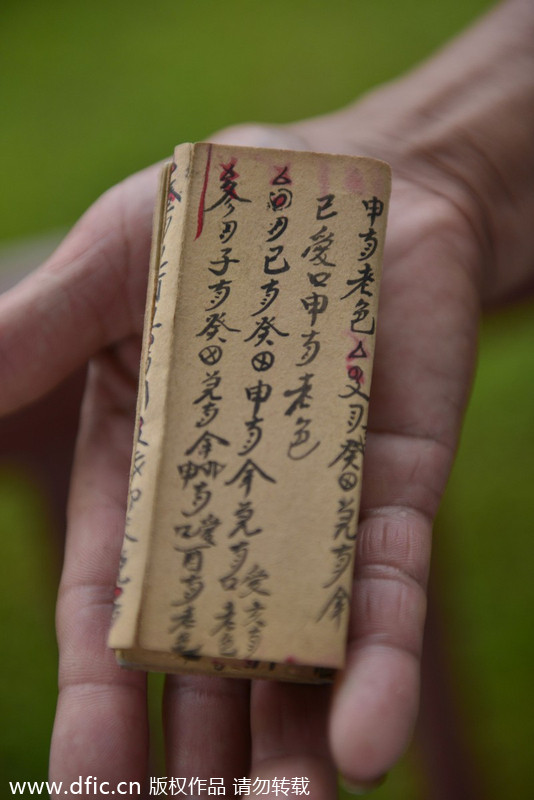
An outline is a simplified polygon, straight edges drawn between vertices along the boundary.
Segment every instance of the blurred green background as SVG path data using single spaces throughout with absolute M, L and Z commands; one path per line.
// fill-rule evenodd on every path
M 339 108 L 372 86 L 395 77 L 427 55 L 491 5 L 485 0 L 373 0 L 270 0 L 173 0 L 111 0 L 77 4 L 55 0 L 3 0 L 0 12 L 1 125 L 0 262 L 8 270 L 28 261 L 28 246 L 39 253 L 41 238 L 67 228 L 102 191 L 128 174 L 170 154 L 175 143 L 206 138 L 213 130 L 242 121 L 285 122 Z M 447 671 L 459 706 L 453 712 L 468 754 L 486 784 L 485 797 L 523 798 L 534 795 L 531 754 L 534 737 L 531 680 L 533 660 L 532 607 L 534 401 L 532 305 L 487 319 L 482 330 L 480 367 L 458 458 L 436 530 L 435 581 L 448 649 Z M 0 796 L 8 796 L 7 779 L 44 780 L 56 689 L 56 654 L 52 620 L 57 568 L 49 503 L 31 476 L 14 467 L 0 452 L 0 559 L 4 565 L 0 604 L 3 645 L 0 688 Z M 377 800 L 432 798 L 421 748 L 413 747 L 376 795 Z

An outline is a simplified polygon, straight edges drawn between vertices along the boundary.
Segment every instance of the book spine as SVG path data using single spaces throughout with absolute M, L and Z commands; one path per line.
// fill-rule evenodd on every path
M 193 145 L 185 144 L 176 149 L 173 162 L 166 165 L 160 175 L 158 202 L 154 219 L 148 288 L 140 369 L 134 440 L 131 464 L 124 539 L 115 594 L 113 620 L 108 642 L 110 647 L 120 649 L 134 646 L 138 630 L 154 521 L 155 504 L 165 432 L 165 408 L 167 400 L 170 359 L 172 355 L 174 322 L 182 240 Z

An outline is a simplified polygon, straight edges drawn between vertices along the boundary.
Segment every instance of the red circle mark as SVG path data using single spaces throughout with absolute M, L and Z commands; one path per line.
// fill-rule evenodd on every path
M 349 364 L 347 369 L 347 373 L 350 379 L 355 381 L 360 385 L 364 384 L 365 379 L 363 371 L 359 366 Z
M 350 330 L 347 330 L 343 333 L 352 339 L 353 345 L 345 357 L 345 365 L 347 374 L 351 379 L 356 381 L 361 385 L 363 385 L 365 381 L 365 375 L 362 369 L 354 364 L 352 354 L 358 349 L 358 345 L 362 345 L 366 353 L 366 337 L 357 334 Z

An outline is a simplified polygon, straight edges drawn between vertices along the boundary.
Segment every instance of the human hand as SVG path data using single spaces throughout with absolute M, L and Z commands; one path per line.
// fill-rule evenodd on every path
M 164 693 L 168 775 L 223 777 L 228 787 L 236 776 L 308 776 L 314 798 L 334 797 L 336 768 L 353 784 L 371 784 L 393 764 L 408 743 L 417 709 L 419 666 L 431 526 L 454 453 L 473 368 L 478 311 L 483 292 L 495 300 L 523 287 L 526 258 L 516 251 L 514 261 L 521 266 L 504 274 L 496 255 L 491 280 L 484 269 L 484 232 L 489 226 L 501 248 L 506 240 L 483 204 L 481 175 L 463 159 L 456 118 L 449 113 L 447 131 L 427 112 L 437 85 L 427 72 L 382 91 L 339 114 L 282 129 L 256 127 L 224 132 L 218 140 L 258 146 L 288 147 L 375 155 L 391 161 L 394 175 L 367 446 L 347 667 L 330 699 L 327 689 L 271 683 L 170 676 Z M 113 785 L 122 779 L 144 781 L 147 773 L 148 731 L 144 674 L 120 670 L 106 644 L 124 520 L 150 232 L 157 171 L 151 168 L 109 191 L 87 213 L 47 264 L 1 300 L 2 413 L 36 398 L 87 359 L 91 361 L 81 420 L 68 514 L 68 541 L 56 617 L 60 650 L 60 694 L 51 755 L 51 778 L 66 781 L 92 773 Z
M 93 360 L 83 415 L 69 513 L 69 537 L 58 612 L 62 684 L 53 752 L 52 777 L 66 781 L 81 775 L 98 775 L 99 780 L 143 779 L 147 729 L 142 686 L 145 677 L 118 670 L 105 644 L 122 530 L 135 395 L 138 345 L 135 335 L 141 323 L 144 286 L 137 291 L 137 320 L 90 348 L 108 348 Z M 254 760 L 249 766 L 249 684 L 179 677 L 169 679 L 167 693 L 169 756 L 168 775 L 221 776 L 231 785 L 232 776 L 247 775 L 250 768 L 259 775 L 307 775 L 317 796 L 333 794 L 335 773 L 326 738 L 327 691 L 310 688 L 256 683 L 251 693 Z M 414 647 L 420 632 L 422 593 L 403 576 L 402 582 L 382 580 L 387 575 L 402 577 L 402 570 L 426 569 L 426 556 L 416 565 L 408 563 L 406 547 L 420 550 L 428 531 L 422 532 L 418 507 L 406 517 L 406 512 L 384 508 L 373 518 L 370 530 L 365 520 L 360 537 L 372 544 L 376 536 L 383 539 L 378 551 L 364 555 L 355 600 L 365 607 L 368 601 L 379 604 L 366 622 L 360 612 L 354 617 L 368 628 L 348 676 L 357 682 L 357 690 L 350 689 L 349 700 L 336 703 L 343 718 L 356 706 L 356 719 L 362 719 L 362 730 L 349 733 L 355 743 L 375 731 L 383 754 L 386 743 L 383 730 L 391 731 L 390 716 L 406 729 L 393 745 L 406 742 L 416 705 L 417 671 L 412 657 L 394 649 L 393 645 Z M 114 286 L 117 302 L 102 313 L 101 325 L 112 318 L 116 327 L 130 305 L 116 273 L 94 268 L 94 253 L 90 253 L 85 277 L 81 269 L 68 291 L 78 293 L 71 323 L 78 321 L 91 332 L 96 328 L 82 302 L 97 309 L 107 286 Z M 125 200 L 111 192 L 88 216 L 97 215 L 98 231 L 88 230 L 88 242 L 102 241 L 102 231 L 117 218 Z M 373 700 L 388 709 L 388 715 L 371 708 L 366 720 L 357 710 L 363 699 L 367 705 Z M 383 465 L 386 481 L 403 481 L 396 462 L 389 467 L 387 458 Z M 426 259 L 418 258 L 414 241 L 405 246 L 417 267 L 426 269 Z M 410 228 L 417 233 L 424 231 L 419 218 L 423 203 L 410 202 L 419 224 Z M 84 283 L 101 278 L 94 295 L 84 296 Z M 348 750 L 348 769 L 354 766 L 361 744 Z M 243 741 L 229 740 L 224 730 L 240 730 Z M 132 268 L 137 276 L 143 273 L 146 253 Z M 185 738 L 178 729 L 183 718 L 191 717 Z M 398 438 L 399 452 L 408 452 L 409 440 Z M 110 263 L 122 264 L 121 253 L 107 255 Z M 55 274 L 61 274 L 61 252 L 55 256 Z M 81 335 L 64 337 L 79 349 Z M 401 293 L 407 306 L 414 300 L 412 291 Z M 398 606 L 406 610 L 404 620 L 397 626 Z M 402 689 L 403 695 L 395 710 L 390 703 Z M 375 442 L 387 441 L 386 453 L 392 452 L 390 444 L 382 432 Z M 50 292 L 50 300 L 58 304 L 58 286 Z M 401 308 L 401 325 L 406 328 L 407 310 Z M 372 459 L 374 435 L 370 434 L 368 454 Z M 206 740 L 211 741 L 212 755 L 206 756 Z M 377 687 L 378 668 L 386 672 Z M 388 559 L 387 566 L 378 566 L 378 558 Z M 142 197 L 141 186 L 129 196 Z M 389 762 L 398 754 L 389 752 L 384 757 Z M 332 716 L 333 736 L 339 723 Z M 60 357 L 67 358 L 67 349 L 63 344 Z M 76 255 L 62 256 L 76 264 Z M 409 287 L 415 283 L 413 277 L 406 276 Z M 415 506 L 410 497 L 403 505 Z M 379 691 L 369 689 L 370 679 Z M 283 759 L 273 757 L 282 749 Z M 408 595 L 399 606 L 398 597 Z M 379 496 L 376 506 L 386 503 Z M 69 266 L 69 281 L 75 271 Z M 299 145 L 314 146 L 312 140 Z M 47 313 L 47 330 L 52 325 Z

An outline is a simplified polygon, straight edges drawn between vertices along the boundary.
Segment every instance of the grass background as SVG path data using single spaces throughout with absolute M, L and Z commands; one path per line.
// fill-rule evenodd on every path
M 0 12 L 0 160 L 0 246 L 68 227 L 103 190 L 133 171 L 169 155 L 177 142 L 204 139 L 214 130 L 243 120 L 282 122 L 334 110 L 376 84 L 395 77 L 427 55 L 490 5 L 486 0 L 373 0 L 270 0 L 173 0 L 109 0 L 75 4 L 61 0 L 3 0 Z M 532 307 L 524 306 L 483 323 L 480 367 L 457 461 L 437 528 L 436 555 L 457 691 L 462 701 L 462 727 L 477 762 L 482 768 L 492 797 L 530 797 L 534 790 L 531 760 L 534 725 L 530 710 L 533 643 L 528 616 L 532 603 L 534 402 Z M 3 642 L 0 689 L 0 779 L 44 779 L 56 688 L 56 655 L 53 628 L 53 605 L 57 575 L 50 535 L 50 514 L 40 488 L 0 457 L 0 561 L 5 565 L 0 594 L 0 619 Z M 415 799 L 425 794 L 416 753 L 411 752 L 376 794 L 377 800 Z

